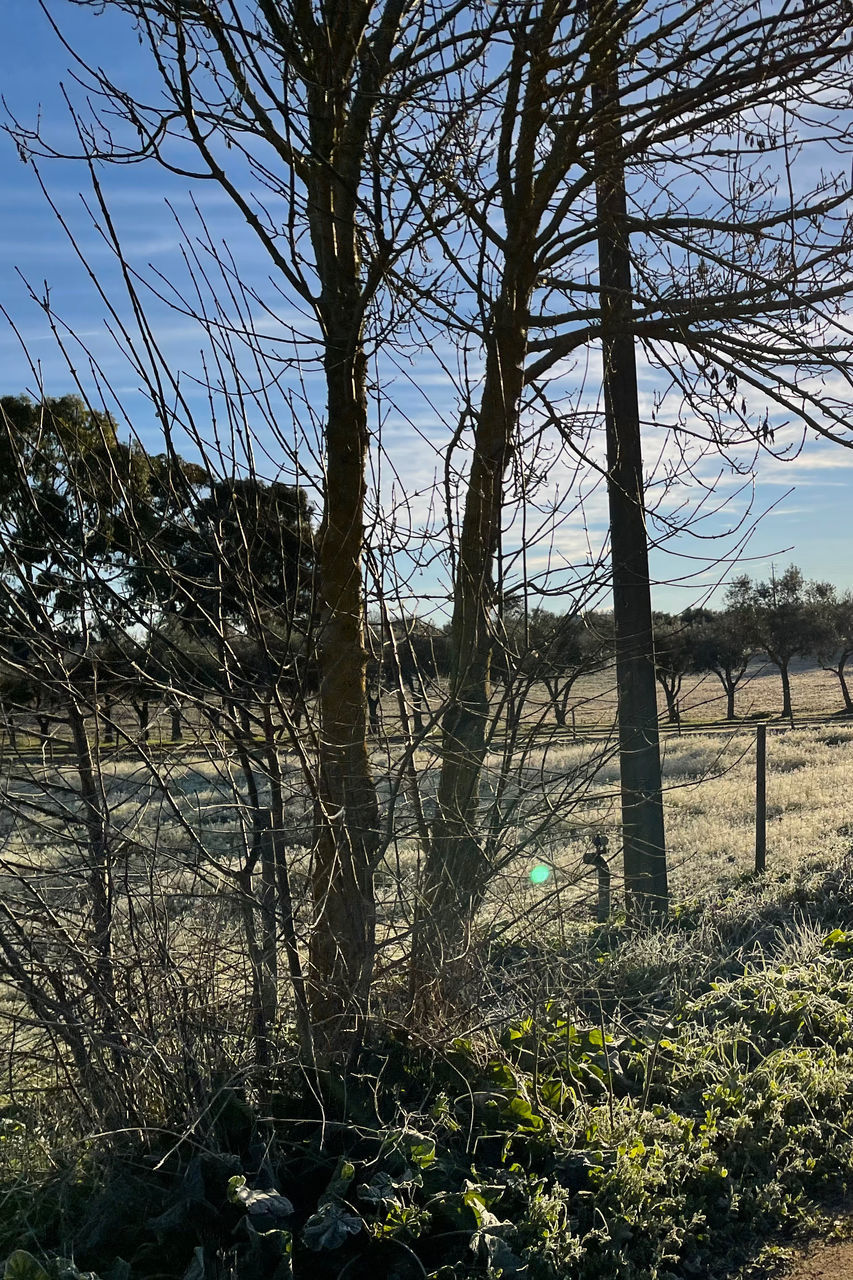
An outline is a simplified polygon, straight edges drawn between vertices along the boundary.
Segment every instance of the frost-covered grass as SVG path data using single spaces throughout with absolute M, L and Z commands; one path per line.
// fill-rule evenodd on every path
M 360 1235 L 322 1270 L 300 1234 L 339 1175 L 338 1146 L 322 1168 L 300 1160 L 291 1118 L 300 1101 L 286 1092 L 255 1114 L 231 1085 L 251 1076 L 245 924 L 235 875 L 247 858 L 246 783 L 234 755 L 176 752 L 156 758 L 156 777 L 142 761 L 105 757 L 101 775 L 122 898 L 117 968 L 141 1030 L 131 1047 L 157 1082 L 165 1069 L 199 1091 L 190 1143 L 151 1127 L 131 1179 L 114 1184 L 84 1159 L 88 1134 L 104 1128 L 79 1115 L 47 1029 L 0 991 L 0 1027 L 9 1026 L 9 1101 L 0 1096 L 1 1254 L 20 1246 L 66 1255 L 115 1278 L 118 1227 L 133 1276 L 185 1277 L 196 1253 L 211 1246 L 243 1261 L 252 1235 L 234 1233 L 240 1209 L 227 1195 L 228 1177 L 258 1177 L 258 1149 L 278 1188 L 294 1201 L 295 1274 L 334 1278 L 351 1266 L 368 1232 L 389 1267 L 421 1250 L 431 1274 L 468 1274 L 477 1250 L 488 1271 L 483 1222 L 507 1225 L 506 1248 L 494 1266 L 534 1277 L 615 1280 L 705 1274 L 749 1260 L 769 1231 L 810 1222 L 815 1200 L 848 1188 L 853 1167 L 853 866 L 853 723 L 768 729 L 768 874 L 749 878 L 753 855 L 755 727 L 746 723 L 664 736 L 665 800 L 674 908 L 664 928 L 648 933 L 619 918 L 618 764 L 605 735 L 538 737 L 512 778 L 521 803 L 506 848 L 516 851 L 492 884 L 460 981 L 458 1023 L 384 1040 L 388 1017 L 399 1015 L 398 962 L 408 945 L 418 851 L 401 787 L 400 833 L 379 873 L 381 953 L 375 1002 L 376 1059 L 364 1068 L 368 1122 L 346 1137 L 358 1185 L 385 1178 L 386 1197 L 350 1196 Z M 20 760 L 0 776 L 0 892 L 41 943 L 47 924 L 67 929 L 59 964 L 86 942 L 86 849 L 77 783 L 71 764 Z M 596 831 L 610 834 L 616 913 L 604 928 L 590 923 L 596 878 L 580 860 Z M 285 759 L 293 794 L 287 822 L 307 830 L 311 812 L 293 762 Z M 303 943 L 308 926 L 307 848 L 292 848 Z M 428 745 L 416 756 L 425 811 L 434 803 L 438 761 Z M 220 1237 L 214 1242 L 191 1194 L 202 1169 Z M 398 1179 L 397 1156 L 413 1135 L 424 1177 Z M 794 704 L 819 706 L 819 677 L 799 673 Z M 388 754 L 377 745 L 374 761 L 384 806 L 394 789 Z M 495 794 L 501 761 L 498 741 L 485 771 L 484 802 Z M 175 1254 L 162 1258 L 163 1219 L 177 1224 Z M 753 694 L 769 710 L 778 690 L 757 678 Z M 275 1032 L 283 1063 L 294 1058 L 289 1028 Z M 528 874 L 537 862 L 551 871 L 540 886 Z M 68 1171 L 56 1192 L 62 1142 Z M 127 1188 L 151 1197 L 140 1210 Z
M 671 892 L 676 902 L 734 880 L 753 869 L 755 840 L 755 728 L 751 726 L 664 736 L 663 742 L 665 817 Z M 770 725 L 767 734 L 767 869 L 787 872 L 818 851 L 831 859 L 849 849 L 853 832 L 853 724 L 842 721 L 829 725 Z M 556 816 L 550 836 L 538 847 L 529 848 L 504 874 L 492 895 L 492 908 L 503 919 L 511 902 L 514 916 L 527 911 L 586 912 L 595 899 L 596 875 L 580 861 L 596 832 L 609 835 L 614 891 L 618 898 L 620 887 L 618 849 L 619 834 L 618 761 L 612 754 L 599 768 L 580 805 Z M 584 770 L 599 744 L 580 738 L 543 749 L 545 765 L 555 775 Z M 528 872 L 539 857 L 553 872 L 541 889 L 530 885 Z
M 677 901 L 739 876 L 753 867 L 756 812 L 756 733 L 752 727 L 667 738 L 663 744 L 666 830 L 672 892 Z M 767 866 L 775 870 L 788 870 L 818 850 L 831 857 L 848 847 L 853 830 L 853 724 L 832 727 L 770 728 L 767 734 Z M 617 841 L 619 769 L 615 758 L 601 767 L 583 805 L 566 819 L 561 837 L 557 830 L 546 852 L 558 876 L 574 882 L 581 852 L 589 847 L 593 832 L 602 831 L 611 837 L 611 851 Z M 585 741 L 548 752 L 549 768 L 566 770 L 585 761 L 591 748 Z M 519 877 L 526 877 L 526 868 L 519 868 Z M 612 887 L 617 888 L 617 863 Z
M 591 707 L 600 719 L 597 733 L 539 733 L 510 786 L 522 801 L 505 822 L 506 857 L 483 905 L 482 927 L 513 931 L 528 913 L 559 930 L 569 920 L 588 915 L 596 899 L 596 876 L 581 860 L 596 832 L 610 839 L 615 905 L 620 903 L 618 762 L 612 730 L 612 688 L 606 673 L 578 685 L 578 724 L 590 726 Z M 193 893 L 234 892 L 233 874 L 247 861 L 251 840 L 246 783 L 234 751 L 204 741 L 153 754 L 154 773 L 143 760 L 103 753 L 100 774 L 109 813 L 110 838 L 122 845 L 123 869 L 142 880 L 156 873 L 157 892 L 169 898 L 169 910 L 186 914 Z M 684 701 L 684 733 L 663 733 L 666 821 L 671 888 L 675 903 L 732 881 L 751 869 L 754 855 L 755 729 L 753 722 L 693 728 L 711 711 L 719 717 L 722 703 L 702 701 L 716 689 L 708 680 L 696 680 Z M 768 869 L 785 872 L 819 849 L 830 858 L 846 849 L 853 826 L 853 724 L 841 717 L 827 724 L 770 722 L 767 747 Z M 53 764 L 29 757 L 9 762 L 0 780 L 0 887 L 14 888 L 12 872 L 54 876 L 55 894 L 65 873 L 76 884 L 83 836 L 76 775 L 68 760 Z M 377 880 L 383 936 L 392 948 L 409 927 L 420 850 L 406 787 L 395 784 L 394 757 L 403 747 L 374 744 L 374 764 L 383 810 L 396 794 L 398 819 L 388 827 L 395 832 Z M 311 818 L 310 802 L 294 761 L 284 756 L 292 798 L 287 820 L 295 887 L 305 913 Z M 837 707 L 837 682 L 820 670 L 801 669 L 793 674 L 796 715 L 830 715 Z M 773 669 L 755 672 L 737 699 L 743 716 L 778 710 L 779 676 Z M 414 757 L 427 822 L 434 808 L 439 762 L 432 739 Z M 484 806 L 497 789 L 503 761 L 501 735 L 497 737 L 484 774 Z M 528 873 L 541 862 L 551 873 L 543 885 L 532 884 Z
M 836 676 L 802 660 L 793 660 L 791 667 L 792 699 L 795 718 L 832 715 L 843 711 L 843 702 Z M 782 692 L 779 672 L 773 665 L 756 658 L 736 692 L 735 711 L 739 719 L 764 716 L 779 717 L 782 705 Z M 576 725 L 581 729 L 608 725 L 615 715 L 616 703 L 615 673 L 612 668 L 594 675 L 578 679 L 569 705 L 575 704 Z M 722 686 L 715 675 L 707 673 L 685 677 L 679 699 L 683 722 L 704 724 L 724 720 L 726 712 L 726 699 Z M 547 695 L 537 685 L 532 700 L 541 705 Z M 658 706 L 661 716 L 665 717 L 666 707 L 665 700 L 659 688 Z

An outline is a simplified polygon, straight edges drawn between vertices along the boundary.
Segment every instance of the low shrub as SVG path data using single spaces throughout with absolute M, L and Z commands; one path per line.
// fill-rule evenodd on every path
M 851 905 L 836 871 L 784 885 L 772 909 L 769 890 L 748 923 L 716 914 L 719 949 L 714 956 L 707 916 L 694 903 L 658 935 L 663 953 L 672 939 L 701 941 L 703 962 L 671 987 L 670 1006 L 661 1008 L 653 937 L 640 943 L 618 929 L 587 936 L 583 944 L 591 969 L 634 974 L 636 981 L 593 1020 L 577 1002 L 552 998 L 533 1013 L 440 1047 L 399 1033 L 376 1041 L 363 1065 L 364 1090 L 353 1089 L 352 1123 L 321 1129 L 294 1095 L 282 1094 L 261 1116 L 236 1089 L 230 1107 L 242 1123 L 210 1133 L 202 1145 L 186 1134 L 101 1165 L 92 1160 L 64 1186 L 76 1205 L 75 1219 L 50 1217 L 48 1186 L 24 1208 L 21 1181 L 8 1178 L 4 1204 L 8 1280 L 167 1280 L 228 1276 L 233 1280 L 355 1280 L 387 1276 L 400 1280 L 516 1277 L 520 1280 L 664 1280 L 729 1275 L 749 1259 L 769 1235 L 812 1223 L 816 1204 L 847 1189 L 853 1164 L 853 931 L 838 923 L 817 939 L 814 922 L 850 919 Z M 773 942 L 758 954 L 752 944 L 757 927 Z M 783 903 L 796 904 L 785 931 Z

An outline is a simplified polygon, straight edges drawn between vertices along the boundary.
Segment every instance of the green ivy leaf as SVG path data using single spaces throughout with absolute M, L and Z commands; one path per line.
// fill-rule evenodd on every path
M 423 1181 L 420 1173 L 407 1168 L 399 1175 L 391 1175 L 384 1171 L 380 1171 L 366 1184 L 362 1184 L 358 1190 L 359 1197 L 369 1203 L 382 1206 L 388 1209 L 392 1207 L 401 1207 L 406 1203 L 407 1197 L 405 1193 L 416 1187 L 421 1186 Z
M 320 1201 L 321 1205 L 327 1201 L 337 1201 L 345 1195 L 349 1188 L 355 1174 L 355 1165 L 341 1157 L 338 1162 L 334 1173 Z
M 285 1196 L 274 1190 L 252 1190 L 245 1186 L 234 1189 L 234 1201 L 244 1206 L 250 1215 L 267 1217 L 272 1222 L 284 1221 L 292 1216 L 294 1211 L 293 1205 Z
M 436 1145 L 433 1140 L 419 1133 L 409 1133 L 408 1156 L 412 1163 L 418 1168 L 425 1169 L 431 1165 L 436 1159 Z
M 349 1236 L 358 1234 L 364 1225 L 363 1220 L 337 1203 L 326 1201 L 308 1220 L 303 1229 L 303 1239 L 306 1245 L 314 1251 L 335 1250 L 345 1243 Z
M 4 1280 L 50 1280 L 48 1273 L 33 1255 L 24 1250 L 15 1250 L 7 1259 L 4 1271 Z
M 543 1128 L 544 1123 L 541 1117 L 535 1114 L 529 1102 L 520 1094 L 516 1094 L 508 1103 L 504 1113 L 513 1119 L 520 1129 L 537 1131 Z

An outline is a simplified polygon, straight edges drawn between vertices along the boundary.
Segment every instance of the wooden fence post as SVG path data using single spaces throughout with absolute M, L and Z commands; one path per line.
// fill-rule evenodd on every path
M 757 726 L 756 749 L 756 796 L 755 819 L 755 873 L 764 873 L 766 866 L 766 725 L 761 723 Z

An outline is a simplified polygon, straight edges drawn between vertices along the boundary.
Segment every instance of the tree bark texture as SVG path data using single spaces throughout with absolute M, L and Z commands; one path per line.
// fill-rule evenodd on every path
M 442 723 L 442 761 L 437 792 L 436 813 L 422 881 L 412 969 L 412 992 L 417 1006 L 424 1011 L 433 1002 L 450 964 L 465 950 L 471 921 L 488 883 L 490 869 L 477 830 L 480 782 L 485 753 L 490 696 L 490 672 L 497 602 L 493 574 L 499 540 L 504 494 L 504 477 L 513 447 L 523 384 L 527 341 L 527 319 L 532 286 L 532 267 L 519 250 L 516 262 L 523 270 L 504 283 L 487 352 L 485 376 L 459 542 L 451 633 L 451 664 L 448 700 Z
M 321 1068 L 356 1051 L 364 1029 L 375 954 L 374 872 L 379 838 L 379 807 L 366 744 L 368 731 L 363 577 L 365 478 L 369 442 L 367 414 L 367 365 L 363 342 L 364 298 L 357 240 L 357 199 L 369 112 L 362 121 L 347 105 L 348 86 L 365 16 L 359 8 L 340 8 L 334 42 L 318 27 L 312 48 L 314 81 L 308 88 L 313 154 L 307 178 L 310 231 L 321 289 L 317 310 L 323 330 L 327 406 L 324 509 L 317 542 L 319 617 L 318 645 L 320 730 L 313 883 L 315 920 L 311 938 L 309 992 L 318 1064 Z
M 783 704 L 781 713 L 782 717 L 793 721 L 793 714 L 791 688 L 789 666 L 787 661 L 780 661 L 779 666 L 781 680 L 783 693 Z
M 591 56 L 594 60 L 593 101 L 597 220 L 602 322 L 602 348 L 613 590 L 625 886 L 629 909 L 646 918 L 666 911 L 668 897 L 651 603 L 635 344 L 631 328 L 632 284 L 618 79 L 618 29 L 616 0 L 591 0 Z

